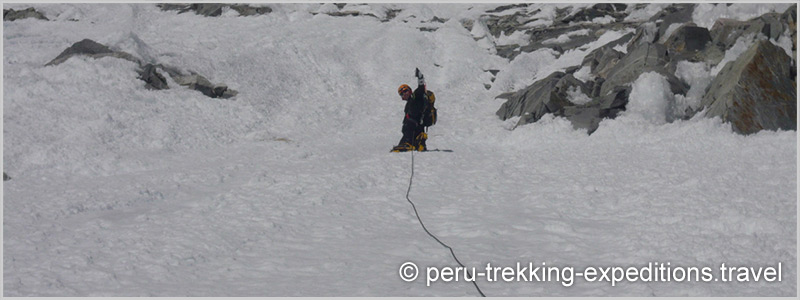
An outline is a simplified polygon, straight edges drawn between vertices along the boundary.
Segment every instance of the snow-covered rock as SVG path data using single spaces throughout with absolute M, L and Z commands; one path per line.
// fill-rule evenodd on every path
M 206 3 L 184 4 L 168 4 L 164 3 L 158 5 L 161 9 L 166 11 L 177 10 L 179 14 L 184 12 L 193 11 L 197 14 L 209 17 L 217 17 L 222 15 L 225 10 L 234 10 L 241 16 L 248 16 L 268 14 L 273 10 L 267 6 L 252 6 L 245 4 Z
M 796 5 L 789 6 L 784 12 L 767 12 L 744 21 L 737 19 L 718 19 L 710 30 L 694 23 L 698 14 L 709 14 L 707 5 L 695 13 L 696 4 L 678 4 L 667 6 L 647 20 L 636 23 L 625 21 L 630 18 L 616 17 L 616 22 L 601 26 L 614 27 L 635 26 L 635 32 L 602 46 L 582 57 L 581 66 L 590 68 L 588 74 L 580 73 L 591 90 L 585 94 L 592 98 L 606 97 L 614 91 L 614 96 L 620 95 L 621 88 L 630 87 L 643 73 L 658 72 L 668 83 L 670 95 L 663 97 L 669 103 L 666 109 L 658 107 L 659 115 L 665 115 L 667 122 L 690 118 L 701 109 L 699 103 L 708 83 L 707 78 L 713 78 L 728 63 L 737 59 L 753 44 L 766 39 L 777 45 L 790 55 L 788 60 L 778 59 L 787 68 L 796 64 L 796 46 L 790 40 L 796 40 L 795 25 Z M 576 47 L 568 37 L 579 28 L 572 27 L 536 28 L 531 37 L 540 39 L 521 49 L 546 46 L 566 54 Z M 586 128 L 588 123 L 592 133 L 599 122 L 588 117 L 604 115 L 613 117 L 617 114 L 602 114 L 596 105 L 600 101 L 582 101 L 566 105 L 571 116 L 581 116 L 575 127 Z M 508 100 L 517 102 L 502 106 L 498 113 L 502 119 L 520 116 L 520 124 L 538 120 L 542 117 L 539 113 L 529 117 L 508 112 L 510 107 L 540 107 L 536 105 L 530 106 L 525 102 L 540 103 L 539 95 L 532 95 L 529 99 L 522 97 L 513 97 Z M 771 94 L 753 98 L 766 104 L 777 99 L 795 99 L 793 80 L 771 89 Z M 678 66 L 686 66 L 683 62 L 702 62 L 706 67 L 691 69 L 710 73 L 709 75 L 695 74 L 687 76 L 686 69 L 678 70 Z M 601 12 L 595 6 L 574 12 L 569 16 L 584 18 Z M 760 73 L 760 77 L 767 81 L 774 80 L 776 74 Z M 553 70 L 557 72 L 566 71 L 578 63 Z M 787 115 L 785 121 L 773 120 L 769 122 L 785 123 L 794 117 Z M 745 4 L 748 14 L 758 10 Z M 549 111 L 560 117 L 565 110 Z M 794 128 L 781 125 L 764 128 Z M 676 72 L 682 72 L 683 81 L 676 76 Z M 764 118 L 778 117 L 774 114 L 765 114 Z M 703 79 L 699 81 L 687 80 L 691 78 Z M 556 60 L 566 60 L 566 55 Z M 713 89 L 709 94 L 718 92 Z
M 5 9 L 3 11 L 3 21 L 13 21 L 21 19 L 29 18 L 33 18 L 43 20 L 50 20 L 42 13 L 36 10 L 32 7 L 23 10 Z

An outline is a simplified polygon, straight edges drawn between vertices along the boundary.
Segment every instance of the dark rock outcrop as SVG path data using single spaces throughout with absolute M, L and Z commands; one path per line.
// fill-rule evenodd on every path
M 168 85 L 165 77 L 157 71 L 157 67 L 152 64 L 146 64 L 139 72 L 139 79 L 140 79 L 146 82 L 145 88 L 150 89 L 159 90 L 168 89 Z
M 196 73 L 192 72 L 188 75 L 184 75 L 173 69 L 168 69 L 167 71 L 174 80 L 180 85 L 185 86 L 191 89 L 199 91 L 205 95 L 212 98 L 229 98 L 235 96 L 238 92 L 228 89 L 227 85 L 221 84 L 214 84 L 204 77 Z
M 651 22 L 643 24 L 637 28 L 633 36 L 627 44 L 626 51 L 629 53 L 640 46 L 657 43 L 659 38 L 658 27 L 655 23 Z
M 217 3 L 209 3 L 207 4 L 190 4 L 188 10 L 194 11 L 198 15 L 209 17 L 214 17 L 222 15 L 222 10 L 225 5 Z M 181 11 L 184 12 L 186 11 Z
M 648 20 L 657 24 L 658 29 L 655 38 L 658 40 L 665 36 L 666 32 L 672 24 L 681 24 L 691 22 L 693 18 L 692 15 L 696 4 L 674 4 L 667 7 L 663 10 L 652 17 Z
M 382 18 L 372 13 L 365 13 L 360 11 L 354 10 L 341 10 L 346 6 L 342 6 L 336 5 L 339 11 L 327 12 L 311 12 L 312 15 L 316 15 L 321 14 L 327 15 L 335 17 L 371 17 L 377 19 L 382 22 L 388 22 L 397 17 L 397 15 L 403 10 L 397 9 L 386 9 Z M 442 19 L 438 17 L 434 16 L 429 23 L 442 23 L 446 22 L 446 19 Z M 423 31 L 430 32 L 435 31 L 439 28 L 431 27 L 421 27 L 419 31 Z
M 491 35 L 497 38 L 502 34 L 509 35 L 518 30 L 522 29 L 522 25 L 526 23 L 523 21 L 521 22 L 525 15 L 521 12 L 517 12 L 511 15 L 503 15 L 499 16 L 493 15 L 488 15 L 484 17 L 484 22 L 489 30 Z
M 715 22 L 710 31 L 714 45 L 722 50 L 722 51 L 730 49 L 740 37 L 749 34 L 755 34 L 761 31 L 761 30 L 765 24 L 757 20 L 743 21 L 722 18 L 724 19 L 719 19 Z
M 240 5 L 231 5 L 230 7 L 238 12 L 240 16 L 251 16 L 262 15 L 267 14 L 272 12 L 272 8 L 265 6 L 258 6 L 256 7 L 247 5 L 243 5 L 239 4 Z
M 521 8 L 527 7 L 529 4 L 509 4 L 511 5 L 506 5 L 500 6 L 494 9 L 487 11 L 487 13 L 499 13 L 510 9 Z
M 555 72 L 546 78 L 539 81 L 522 90 L 512 94 L 507 101 L 500 108 L 496 114 L 503 120 L 516 116 L 522 116 L 518 124 L 525 124 L 537 121 L 546 113 L 552 113 L 561 109 L 565 103 L 559 101 L 556 95 L 557 91 L 556 86 L 559 82 L 566 74 L 562 72 Z
M 272 12 L 271 7 L 261 6 L 251 6 L 244 4 L 209 3 L 181 4 L 158 4 L 158 7 L 165 11 L 177 10 L 179 14 L 191 11 L 195 12 L 195 14 L 210 17 L 216 17 L 221 15 L 224 8 L 229 8 L 235 10 L 242 16 L 250 16 L 267 14 Z
M 767 13 L 746 21 L 723 19 L 716 20 L 711 30 L 692 24 L 695 4 L 672 4 L 643 22 L 624 21 L 625 7 L 614 4 L 599 4 L 573 12 L 569 9 L 557 9 L 553 25 L 526 28 L 525 23 L 532 18 L 522 10 L 502 16 L 484 16 L 482 20 L 489 26 L 492 36 L 522 30 L 531 37 L 531 43 L 525 46 L 511 45 L 496 46 L 497 54 L 512 60 L 521 53 L 547 48 L 564 53 L 596 40 L 604 30 L 637 29 L 622 38 L 597 48 L 584 57 L 580 65 L 565 68 L 564 72 L 555 72 L 517 92 L 505 93 L 496 98 L 508 99 L 496 113 L 502 119 L 520 117 L 517 125 L 535 122 L 547 113 L 567 118 L 575 128 L 586 129 L 590 134 L 596 130 L 603 118 L 615 118 L 628 105 L 633 83 L 645 73 L 654 72 L 666 79 L 670 93 L 684 97 L 667 97 L 665 122 L 691 118 L 705 106 L 707 116 L 720 116 L 732 125 L 735 132 L 746 134 L 765 129 L 796 130 L 796 32 L 797 4 L 780 13 Z M 692 82 L 684 82 L 675 75 L 682 62 L 704 63 L 710 69 L 721 62 L 730 48 L 742 37 L 751 37 L 757 43 L 738 59 L 723 68 L 704 92 L 696 86 L 691 95 L 687 95 Z M 592 24 L 585 22 L 609 15 L 616 20 L 610 24 Z M 780 48 L 774 44 L 789 36 L 793 42 L 791 50 Z M 577 104 L 569 101 L 580 91 L 592 101 Z M 571 75 L 581 69 L 582 82 Z M 470 28 L 474 25 L 462 20 L 462 24 Z M 702 96 L 701 104 L 696 102 Z M 784 51 L 791 51 L 791 56 Z
M 521 53 L 520 46 L 517 44 L 513 44 L 509 45 L 501 45 L 495 46 L 496 51 L 496 55 L 512 60 L 518 55 Z
M 796 51 L 797 49 L 797 37 L 796 33 L 797 33 L 796 27 L 797 21 L 797 4 L 794 4 L 784 12 L 782 16 L 782 20 L 787 26 L 790 31 L 791 41 L 792 39 L 792 45 L 793 57 L 797 57 Z
M 665 67 L 669 60 L 666 47 L 660 44 L 645 44 L 624 56 L 609 70 L 601 89 L 599 95 L 603 96 L 611 92 L 615 87 L 625 85 L 630 83 L 637 79 L 641 74 L 648 72 L 655 71 L 667 76 L 675 76 L 666 71 Z M 675 90 L 672 92 L 679 92 L 684 94 L 689 89 L 684 87 Z
M 530 4 L 520 4 L 504 5 L 488 11 L 477 20 L 467 19 L 460 20 L 461 24 L 469 31 L 473 30 L 476 21 L 487 27 L 489 35 L 495 38 L 506 36 L 522 31 L 530 43 L 495 45 L 496 54 L 509 60 L 514 60 L 520 53 L 527 53 L 546 48 L 562 53 L 573 50 L 595 41 L 607 30 L 617 31 L 638 26 L 637 22 L 628 22 L 623 20 L 627 15 L 627 4 L 613 3 L 601 3 L 572 12 L 569 8 L 556 8 L 555 17 L 551 25 L 544 25 L 537 14 L 541 12 L 541 9 L 530 10 Z M 594 19 L 610 16 L 614 20 L 611 24 L 591 23 Z M 583 33 L 571 35 L 566 42 L 554 42 L 564 34 L 573 33 L 579 30 L 587 30 Z M 475 37 L 477 41 L 485 37 Z
M 584 22 L 607 16 L 611 16 L 619 22 L 627 16 L 625 12 L 628 4 L 616 3 L 599 3 L 590 7 L 583 9 L 572 15 L 566 17 L 560 20 L 561 23 Z
M 542 48 L 551 48 L 558 47 L 557 51 L 562 52 L 574 49 L 578 47 L 594 41 L 598 38 L 594 33 L 598 30 L 602 28 L 602 25 L 588 24 L 579 24 L 574 26 L 561 26 L 532 29 L 528 31 L 532 42 L 528 45 L 521 47 L 519 52 L 532 52 Z M 562 35 L 578 30 L 584 30 L 588 31 L 587 34 L 571 36 L 568 42 L 556 44 L 547 42 L 550 40 L 556 39 Z
M 604 78 L 608 76 L 608 72 L 620 61 L 625 54 L 613 48 L 620 44 L 628 41 L 634 34 L 628 34 L 622 38 L 594 50 L 584 57 L 581 65 L 590 67 L 591 73 L 598 77 Z
M 796 32 L 795 21 L 792 16 L 792 11 L 796 16 L 796 5 L 782 14 L 776 13 L 768 13 L 758 17 L 745 21 L 741 21 L 730 19 L 718 19 L 712 27 L 710 34 L 715 45 L 724 50 L 730 49 L 740 37 L 750 34 L 763 34 L 766 38 L 777 40 L 787 30 Z
M 705 115 L 710 117 L 719 116 L 726 122 L 730 122 L 734 131 L 738 133 L 747 134 L 754 133 L 764 129 L 773 130 L 796 130 L 796 108 L 797 104 L 796 93 L 796 76 L 792 70 L 795 69 L 792 59 L 781 49 L 770 42 L 762 40 L 757 42 L 736 60 L 727 64 L 709 86 L 709 90 L 702 100 L 702 105 L 708 108 Z
M 180 85 L 199 91 L 205 95 L 212 98 L 229 98 L 234 96 L 239 93 L 234 90 L 228 89 L 227 85 L 221 84 L 214 84 L 204 77 L 196 73 L 189 71 L 189 74 L 185 74 L 176 68 L 166 66 L 159 64 L 145 63 L 128 53 L 121 51 L 113 51 L 108 47 L 98 43 L 89 39 L 85 39 L 74 44 L 65 50 L 58 56 L 44 66 L 51 66 L 60 64 L 72 57 L 76 55 L 84 55 L 94 58 L 109 57 L 114 57 L 131 61 L 139 65 L 139 79 L 145 82 L 145 87 L 149 89 L 161 90 L 169 88 L 165 77 L 157 71 L 161 69 L 167 72 L 173 80 Z
M 624 111 L 632 88 L 619 86 L 615 88 L 612 92 L 602 97 L 596 97 L 590 102 L 581 105 L 565 106 L 562 115 L 570 121 L 575 129 L 585 129 L 589 135 L 597 130 L 601 121 L 606 118 L 612 119 L 616 118 L 621 111 Z
M 797 9 L 797 4 L 795 4 L 790 7 L 783 13 L 781 18 L 784 23 L 788 25 L 788 29 L 789 29 L 796 33 L 796 27 L 798 14 Z
M 657 72 L 665 76 L 670 85 L 671 92 L 678 94 L 686 94 L 688 87 L 665 68 L 670 61 L 666 46 L 655 43 L 643 42 L 635 47 L 632 52 L 625 54 L 612 48 L 632 40 L 635 35 L 630 34 L 609 43 L 589 53 L 582 61 L 582 66 L 590 66 L 593 79 L 585 84 L 568 73 L 576 72 L 578 67 L 568 68 L 567 73 L 557 72 L 519 92 L 512 94 L 497 113 L 503 120 L 515 116 L 521 116 L 518 125 L 538 121 L 544 114 L 551 113 L 557 116 L 563 116 L 572 122 L 574 127 L 586 129 L 589 134 L 594 132 L 603 118 L 615 118 L 620 112 L 625 110 L 631 90 L 630 84 L 642 74 L 648 72 Z M 590 102 L 578 105 L 569 101 L 568 91 L 578 91 L 592 98 Z
M 569 92 L 574 90 L 584 94 L 590 93 L 592 87 L 577 79 L 571 74 L 560 72 L 555 72 L 546 78 L 535 83 L 524 90 L 505 96 L 508 100 L 496 113 L 504 120 L 514 116 L 521 116 L 518 125 L 536 122 L 546 114 L 553 114 L 557 116 L 564 116 L 576 120 L 584 128 L 590 128 L 592 123 L 599 123 L 599 119 L 595 121 L 589 118 L 594 115 L 599 116 L 608 116 L 608 109 L 602 111 L 600 99 L 591 105 L 577 106 L 569 100 Z M 586 113 L 581 110 L 596 110 L 596 113 Z M 612 104 L 608 103 L 606 108 L 610 108 Z
M 708 29 L 690 23 L 682 26 L 673 32 L 664 44 L 667 46 L 669 54 L 672 58 L 672 60 L 682 60 L 693 59 L 697 54 L 705 49 L 712 39 Z
M 112 55 L 113 51 L 108 47 L 89 39 L 85 39 L 74 44 L 59 54 L 56 58 L 45 64 L 45 66 L 58 65 L 75 55 L 85 55 L 96 58 Z
M 385 13 L 385 18 L 380 21 L 385 22 L 387 22 L 397 17 L 397 15 L 403 10 L 397 9 L 387 9 Z
M 169 4 L 165 3 L 163 4 L 157 4 L 158 7 L 165 11 L 177 10 L 179 14 L 185 13 L 190 11 L 194 11 L 196 15 L 210 16 L 212 17 L 221 15 L 222 11 L 223 4 L 216 4 L 212 3 L 206 4 Z
M 43 20 L 49 20 L 42 13 L 37 11 L 32 7 L 24 10 L 4 9 L 3 12 L 3 21 L 13 21 L 21 19 L 29 18 L 33 18 Z
M 556 83 L 554 92 L 557 99 L 562 100 L 561 103 L 566 103 L 562 106 L 569 106 L 574 105 L 569 100 L 568 92 L 572 91 L 579 92 L 585 95 L 591 94 L 591 89 L 592 87 L 574 77 L 571 73 L 566 73 L 568 74 L 564 76 Z M 568 69 L 567 72 L 571 72 Z M 571 71 L 574 73 L 574 70 Z
M 378 18 L 376 15 L 369 13 L 365 13 L 367 14 L 357 11 L 337 11 L 339 12 L 335 12 L 325 13 L 325 14 L 336 17 L 349 17 L 364 16 L 368 16 Z
M 564 117 L 571 121 L 575 129 L 585 129 L 590 134 L 597 130 L 603 118 L 615 118 L 620 112 L 625 110 L 630 92 L 630 87 L 616 87 L 613 91 L 602 97 L 596 97 L 588 103 L 577 105 L 569 101 L 567 92 L 574 89 L 588 95 L 590 88 L 588 84 L 579 81 L 570 74 L 555 72 L 546 78 L 535 83 L 522 91 L 500 97 L 508 99 L 496 113 L 504 120 L 516 116 L 521 116 L 516 126 L 536 122 L 546 114 L 551 114 Z

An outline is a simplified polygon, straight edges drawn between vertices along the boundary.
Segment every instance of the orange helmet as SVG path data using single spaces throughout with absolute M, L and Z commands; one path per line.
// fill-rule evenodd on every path
M 398 90 L 398 94 L 402 95 L 405 91 L 411 91 L 411 87 L 406 84 L 403 84 L 399 86 Z

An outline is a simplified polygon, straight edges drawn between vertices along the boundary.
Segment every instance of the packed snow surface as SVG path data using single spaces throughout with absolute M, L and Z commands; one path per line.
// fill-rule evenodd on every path
M 697 118 L 669 123 L 655 116 L 670 95 L 659 75 L 646 74 L 634 83 L 633 108 L 614 120 L 605 120 L 590 137 L 564 119 L 546 116 L 539 122 L 511 129 L 518 118 L 501 121 L 494 114 L 502 101 L 494 96 L 519 89 L 555 71 L 578 65 L 585 54 L 603 44 L 597 42 L 561 55 L 545 51 L 523 54 L 511 62 L 494 55 L 460 23 L 499 5 L 479 4 L 347 4 L 347 8 L 383 17 L 387 8 L 403 10 L 387 23 L 372 17 L 335 17 L 317 13 L 337 8 L 329 4 L 270 4 L 272 14 L 240 18 L 233 10 L 214 18 L 160 11 L 154 4 L 6 4 L 3 8 L 35 7 L 53 21 L 28 19 L 4 23 L 3 52 L 4 170 L 13 178 L 3 184 L 3 296 L 477 296 L 474 286 L 464 280 L 426 284 L 426 267 L 457 266 L 449 252 L 424 233 L 405 197 L 414 158 L 414 178 L 410 195 L 428 229 L 452 247 L 467 267 L 528 265 L 556 267 L 641 267 L 659 263 L 677 267 L 710 267 L 716 280 L 594 282 L 576 278 L 569 287 L 563 282 L 491 282 L 479 277 L 477 283 L 487 296 L 796 296 L 797 132 L 764 132 L 742 137 L 717 119 Z M 169 90 L 147 90 L 137 76 L 135 63 L 113 58 L 74 57 L 57 66 L 43 66 L 66 48 L 85 37 L 149 61 L 191 70 L 240 92 L 234 99 L 212 99 L 169 81 Z M 454 152 L 389 153 L 400 138 L 403 104 L 395 90 L 402 82 L 416 86 L 413 76 L 416 66 L 424 73 L 429 89 L 436 92 L 440 121 L 430 129 L 428 146 Z M 781 268 L 780 282 L 749 277 L 749 282 L 723 282 L 719 269 L 722 263 L 729 267 Z M 419 266 L 421 274 L 414 282 L 403 282 L 397 269 L 407 261 Z M 681 78 L 699 78 L 711 67 L 684 65 Z M 702 15 L 726 15 L 741 10 L 703 6 Z M 654 14 L 660 6 L 649 5 L 632 20 Z M 600 40 L 608 42 L 626 33 L 609 31 Z M 541 5 L 542 15 L 555 15 L 551 5 Z M 494 83 L 488 70 L 501 70 Z M 448 21 L 429 22 L 435 16 Z

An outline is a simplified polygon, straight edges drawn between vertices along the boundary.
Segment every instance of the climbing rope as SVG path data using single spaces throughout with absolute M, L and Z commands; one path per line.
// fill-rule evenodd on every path
M 427 229 L 418 212 L 414 203 L 410 200 L 409 196 L 411 189 L 413 181 L 414 173 L 414 152 L 416 151 L 411 151 L 412 155 L 411 164 L 411 174 L 407 191 L 406 195 L 406 199 L 411 205 L 421 226 L 427 234 L 431 237 L 441 245 L 449 250 L 452 256 L 459 265 L 464 268 L 468 277 L 476 278 L 474 276 L 470 276 L 467 267 L 459 260 L 454 252 L 453 248 L 443 242 L 433 234 Z M 486 297 L 477 284 L 476 280 L 472 280 L 472 284 L 474 285 L 478 292 L 482 297 Z

